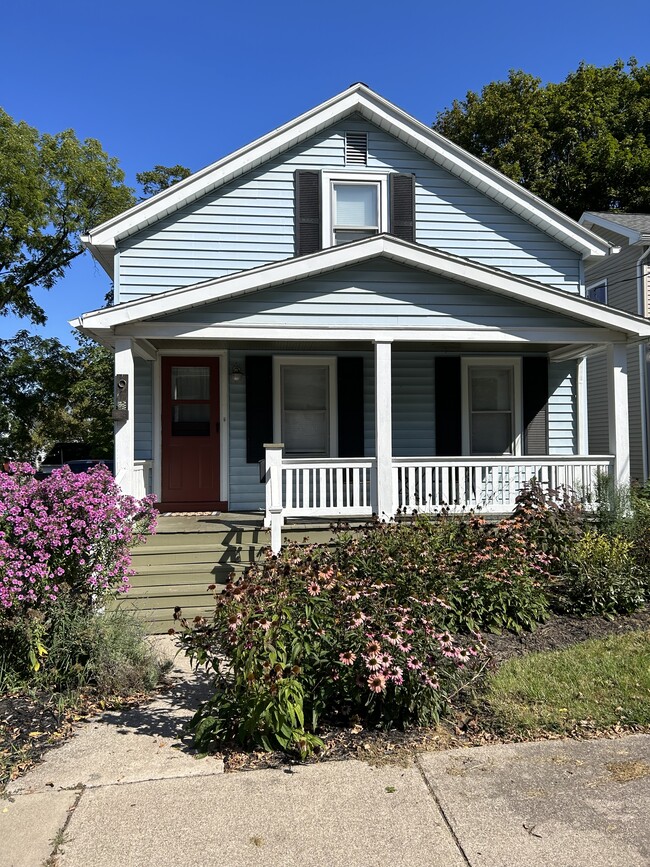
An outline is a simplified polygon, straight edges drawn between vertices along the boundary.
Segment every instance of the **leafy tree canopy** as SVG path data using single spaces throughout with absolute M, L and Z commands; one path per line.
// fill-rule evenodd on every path
M 141 185 L 145 199 L 188 177 L 191 173 L 191 170 L 179 164 L 171 167 L 160 165 L 156 165 L 150 170 L 136 173 L 136 181 Z
M 109 457 L 112 453 L 113 424 L 111 419 L 113 358 L 110 350 L 84 339 L 78 350 L 64 346 L 58 339 L 35 336 L 22 329 L 13 339 L 0 341 L 0 457 L 36 462 L 56 441 L 85 442 L 91 446 L 93 457 Z
M 34 323 L 43 324 L 46 318 L 44 311 L 34 300 L 32 293 L 35 287 L 51 288 L 73 259 L 84 251 L 78 236 L 84 231 L 119 213 L 134 203 L 133 191 L 124 184 L 124 175 L 115 158 L 109 157 L 95 139 L 79 140 L 71 129 L 55 135 L 42 134 L 22 121 L 16 122 L 0 108 L 0 314 L 14 313 L 30 318 Z
M 583 63 L 562 82 L 543 85 L 540 79 L 521 71 L 511 71 L 507 80 L 488 83 L 479 94 L 469 91 L 463 101 L 454 101 L 451 107 L 439 113 L 433 128 L 577 220 L 584 210 L 650 211 L 650 64 L 640 67 L 634 58 L 626 64 L 622 61 L 600 68 Z

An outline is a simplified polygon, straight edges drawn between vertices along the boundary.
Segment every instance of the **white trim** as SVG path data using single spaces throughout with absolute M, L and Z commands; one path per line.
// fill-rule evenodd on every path
M 337 357 L 332 355 L 328 356 L 273 355 L 273 410 L 274 442 L 279 443 L 283 442 L 281 418 L 282 418 L 282 401 L 281 368 L 287 366 L 327 366 L 329 370 L 329 392 L 328 396 L 329 436 L 329 458 L 336 458 L 338 454 L 338 423 L 337 392 Z
M 462 442 L 463 454 L 474 457 L 479 457 L 479 455 L 471 455 L 470 446 L 470 432 L 469 381 L 470 369 L 477 367 L 500 367 L 512 369 L 512 397 L 513 401 L 512 414 L 513 438 L 513 451 L 510 456 L 520 456 L 523 452 L 523 423 L 522 364 L 521 357 L 501 356 L 462 356 L 461 361 L 461 400 Z M 499 455 L 487 457 L 502 457 Z
M 152 479 L 153 491 L 159 503 L 162 499 L 162 393 L 161 356 L 159 352 L 153 368 L 152 389 L 153 387 L 152 404 L 153 417 L 152 422 L 152 450 L 153 468 Z
M 606 254 L 611 247 L 602 239 L 510 179 L 415 119 L 362 84 L 357 83 L 336 96 L 250 144 L 97 227 L 82 237 L 81 241 L 99 257 L 103 247 L 110 246 L 213 190 L 355 112 L 361 115 L 521 217 L 585 256 Z
M 149 318 L 173 313 L 179 310 L 249 293 L 357 264 L 382 256 L 399 263 L 509 297 L 601 327 L 605 326 L 639 337 L 650 337 L 650 323 L 638 317 L 609 308 L 563 290 L 551 288 L 526 278 L 519 277 L 469 260 L 384 235 L 378 235 L 359 241 L 331 248 L 306 256 L 286 260 L 213 280 L 87 313 L 70 324 L 91 333 L 95 329 L 106 329 Z
M 230 503 L 229 494 L 229 389 L 228 366 L 228 351 L 224 349 L 214 350 L 203 350 L 193 349 L 189 343 L 186 349 L 159 350 L 154 379 L 157 383 L 154 393 L 155 414 L 154 419 L 154 442 L 157 446 L 154 455 L 154 492 L 160 502 L 162 495 L 162 388 L 161 361 L 162 357 L 219 357 L 220 435 L 220 483 L 219 500 Z
M 377 185 L 378 189 L 378 214 L 379 224 L 377 234 L 387 233 L 389 227 L 388 216 L 388 173 L 367 172 L 359 171 L 336 171 L 324 170 L 322 174 L 322 189 L 323 193 L 321 197 L 322 223 L 322 249 L 335 246 L 333 234 L 334 228 L 334 204 L 333 189 L 335 183 Z
M 576 439 L 578 455 L 589 455 L 588 434 L 588 398 L 587 375 L 587 359 L 585 355 L 577 359 L 576 370 L 576 420 L 577 434 Z
M 390 328 L 371 326 L 330 327 L 301 325 L 285 326 L 194 325 L 183 323 L 144 323 L 140 325 L 121 326 L 115 330 L 115 336 L 128 336 L 145 334 L 150 338 L 191 340 L 198 339 L 217 340 L 223 342 L 229 340 L 267 340 L 304 341 L 307 337 L 313 341 L 341 341 L 370 340 L 374 341 L 443 342 L 466 341 L 470 343 L 522 343 L 537 342 L 553 344 L 572 343 L 582 344 L 626 342 L 625 337 L 619 333 L 597 328 L 509 328 L 505 330 L 497 326 L 460 328 L 450 327 L 419 328 L 411 326 L 401 326 Z M 584 347 L 570 346 L 571 353 L 582 352 Z

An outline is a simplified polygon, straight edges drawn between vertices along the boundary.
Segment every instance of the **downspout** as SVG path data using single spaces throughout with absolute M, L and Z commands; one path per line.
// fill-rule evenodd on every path
M 650 424 L 650 392 L 648 386 L 648 377 L 647 373 L 648 361 L 648 344 L 643 344 L 639 347 L 640 365 L 640 392 L 643 396 L 643 406 L 641 414 L 642 442 L 643 481 L 648 480 L 649 464 L 649 454 L 648 431 Z M 644 278 L 645 266 L 644 261 L 650 253 L 650 245 L 645 250 L 636 262 L 637 292 L 637 309 L 640 316 L 647 318 L 648 314 Z

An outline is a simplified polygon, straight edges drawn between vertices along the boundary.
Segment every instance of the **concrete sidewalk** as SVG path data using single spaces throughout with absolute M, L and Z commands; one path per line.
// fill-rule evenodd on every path
M 220 760 L 194 757 L 183 738 L 181 728 L 202 690 L 201 680 L 178 665 L 176 685 L 171 692 L 145 707 L 86 724 L 72 740 L 46 755 L 44 763 L 9 787 L 7 800 L 0 800 L 0 867 L 39 867 L 59 848 L 49 864 L 64 867 L 155 867 L 165 863 L 182 863 L 185 867 L 259 865 L 266 867 L 421 867 L 638 867 L 650 863 L 650 736 L 640 735 L 601 741 L 558 741 L 462 749 L 419 754 L 410 765 L 373 767 L 357 761 L 333 762 L 289 768 L 224 774 Z

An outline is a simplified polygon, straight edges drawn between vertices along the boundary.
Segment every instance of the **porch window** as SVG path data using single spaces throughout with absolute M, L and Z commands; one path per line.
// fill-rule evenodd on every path
M 463 448 L 465 453 L 471 455 L 521 455 L 521 368 L 519 359 L 485 359 L 463 359 L 463 403 L 464 407 Z
M 284 454 L 288 457 L 330 457 L 336 455 L 336 432 L 334 415 L 335 359 L 299 358 L 276 358 L 274 368 L 276 402 L 274 424 L 276 441 L 285 443 Z

